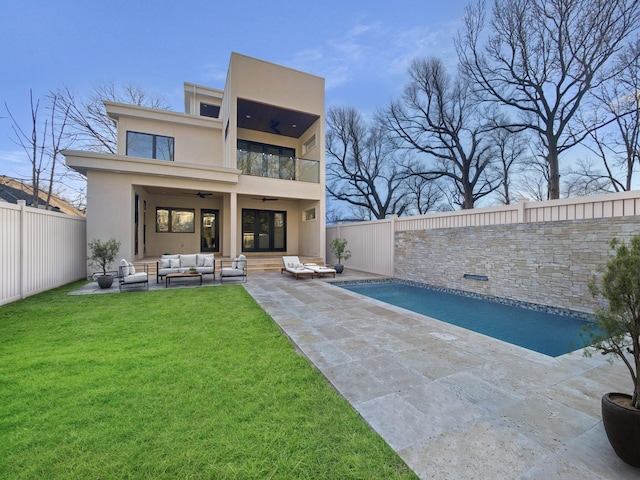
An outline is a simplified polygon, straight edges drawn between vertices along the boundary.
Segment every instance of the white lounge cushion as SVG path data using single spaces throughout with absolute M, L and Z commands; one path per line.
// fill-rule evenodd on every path
M 141 272 L 126 276 L 123 280 L 124 284 L 139 283 L 148 281 L 148 277 L 147 273 Z
M 226 277 L 244 276 L 244 270 L 236 268 L 226 268 L 226 267 L 221 269 L 221 276 Z

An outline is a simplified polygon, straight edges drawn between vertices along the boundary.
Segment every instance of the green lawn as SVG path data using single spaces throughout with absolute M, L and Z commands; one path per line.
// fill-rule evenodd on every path
M 72 296 L 65 294 L 80 284 L 74 284 L 0 307 L 0 479 L 267 479 L 416 478 L 396 454 L 362 420 L 352 408 L 295 349 L 270 318 L 239 285 L 117 294 Z

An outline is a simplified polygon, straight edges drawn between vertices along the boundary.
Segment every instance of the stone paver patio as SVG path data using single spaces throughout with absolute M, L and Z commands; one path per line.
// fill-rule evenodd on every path
M 245 288 L 273 318 L 299 349 L 422 479 L 613 479 L 640 479 L 640 471 L 620 461 L 609 445 L 600 417 L 600 398 L 606 391 L 628 391 L 631 384 L 626 367 L 610 364 L 599 355 L 586 359 L 580 351 L 553 358 L 383 303 L 331 285 L 326 281 L 294 278 L 277 274 L 264 274 L 251 277 Z M 339 279 L 358 278 L 358 273 L 353 272 Z

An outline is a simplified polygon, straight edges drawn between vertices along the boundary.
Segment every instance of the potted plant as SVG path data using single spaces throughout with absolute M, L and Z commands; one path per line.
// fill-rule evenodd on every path
M 335 238 L 330 244 L 330 249 L 334 257 L 336 257 L 338 261 L 338 264 L 335 264 L 334 267 L 337 273 L 340 274 L 343 272 L 344 267 L 342 264 L 342 259 L 346 260 L 350 258 L 351 252 L 346 249 L 347 244 L 347 240 L 343 238 Z
M 90 251 L 90 255 L 88 258 L 90 264 L 100 270 L 102 274 L 96 274 L 96 278 L 100 288 L 110 288 L 113 282 L 113 275 L 108 273 L 108 269 L 114 261 L 120 248 L 121 243 L 114 238 L 112 238 L 104 242 L 98 239 L 95 239 L 89 242 L 88 246 Z
M 604 300 L 603 305 L 596 310 L 596 323 L 588 329 L 587 343 L 604 355 L 611 355 L 619 358 L 629 371 L 633 384 L 633 390 L 631 395 L 624 393 L 607 393 L 602 398 L 602 418 L 607 436 L 617 455 L 627 463 L 640 468 L 640 380 L 638 376 L 640 368 L 640 235 L 632 236 L 629 245 L 614 239 L 609 243 L 614 252 L 609 258 L 600 278 L 591 280 L 589 287 L 594 298 Z M 591 349 L 586 349 L 585 354 L 590 355 Z

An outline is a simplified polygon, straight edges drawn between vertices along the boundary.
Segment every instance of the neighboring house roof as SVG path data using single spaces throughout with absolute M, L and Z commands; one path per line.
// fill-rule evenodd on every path
M 15 204 L 20 200 L 24 200 L 28 206 L 32 206 L 33 196 L 33 192 L 32 187 L 18 180 L 0 174 L 0 202 L 5 202 Z M 82 217 L 86 216 L 85 212 L 79 210 L 64 200 L 57 196 L 52 194 L 50 202 L 50 210 L 72 215 L 76 215 Z M 47 191 L 39 191 L 39 208 L 43 208 L 46 204 Z

